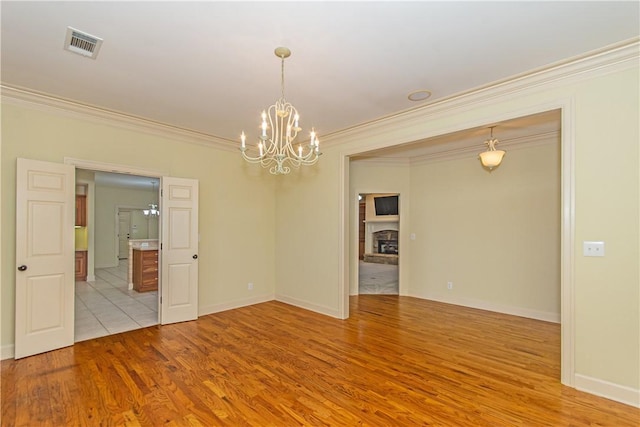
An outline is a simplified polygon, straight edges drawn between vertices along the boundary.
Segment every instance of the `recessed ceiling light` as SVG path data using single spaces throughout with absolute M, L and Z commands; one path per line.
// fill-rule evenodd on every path
M 408 99 L 415 102 L 427 100 L 431 95 L 431 92 L 427 90 L 417 90 L 412 92 L 408 95 Z

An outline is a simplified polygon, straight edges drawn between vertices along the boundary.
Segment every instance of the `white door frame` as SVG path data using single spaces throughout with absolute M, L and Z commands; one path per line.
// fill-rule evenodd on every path
M 166 172 L 157 170 L 149 169 L 137 168 L 130 166 L 74 158 L 68 157 L 64 157 L 64 164 L 74 165 L 76 169 L 81 169 L 113 173 L 118 173 L 156 178 L 162 180 L 162 177 L 169 175 Z M 158 299 L 158 319 L 160 319 L 162 307 L 160 301 L 161 278 L 159 276 L 158 283 L 159 288 Z M 118 265 L 117 254 L 117 249 L 114 255 L 116 260 L 115 265 Z M 116 224 L 116 231 L 117 229 L 117 206 L 116 208 L 115 218 Z M 116 249 L 118 243 L 116 235 Z M 161 237 L 159 234 L 159 241 L 161 241 Z
M 478 127 L 497 122 L 553 110 L 561 110 L 561 138 L 560 142 L 561 152 L 561 230 L 560 234 L 561 246 L 560 256 L 561 320 L 561 383 L 571 387 L 575 385 L 575 276 L 574 268 L 575 258 L 575 108 L 572 98 L 566 98 L 512 112 L 485 117 L 481 120 L 460 123 L 450 128 L 430 131 L 419 138 L 425 138 L 438 136 L 461 130 Z M 340 281 L 339 288 L 341 295 L 339 307 L 340 317 L 344 319 L 349 318 L 349 305 L 350 281 L 352 277 L 349 272 L 350 254 L 349 246 L 353 243 L 350 238 L 350 228 L 353 224 L 349 219 L 354 200 L 350 195 L 349 173 L 350 167 L 350 157 L 367 150 L 359 149 L 344 150 L 340 154 L 341 159 L 340 166 L 341 191 L 340 204 L 342 216 L 340 227 L 340 234 L 343 245 L 340 249 L 339 274 Z M 399 144 L 407 141 L 395 141 Z M 393 142 L 386 146 L 395 146 Z
M 358 212 L 360 199 L 357 197 L 361 194 L 374 194 L 397 195 L 399 203 L 398 210 L 398 237 L 399 251 L 405 251 L 403 248 L 408 247 L 408 242 L 405 242 L 404 235 L 401 231 L 404 226 L 403 222 L 405 217 L 404 212 L 402 192 L 399 190 L 390 190 L 386 189 L 381 192 L 379 188 L 375 190 L 362 190 L 356 189 L 355 194 L 355 201 L 350 201 L 350 203 L 355 203 L 354 220 L 351 226 L 358 231 L 359 223 L 359 214 Z M 398 261 L 398 295 L 406 295 L 406 287 L 407 285 L 403 279 L 404 274 L 403 269 L 406 263 L 402 261 L 403 255 L 399 252 Z M 353 295 L 359 295 L 359 262 L 355 262 L 355 271 L 351 272 L 350 283 L 356 283 L 357 292 Z M 359 244 L 359 235 L 355 232 L 355 240 L 351 243 L 357 248 Z M 358 252 L 356 251 L 355 256 L 358 261 Z M 350 293 L 350 289 L 347 291 Z
M 94 243 L 95 223 L 94 221 L 88 221 L 87 225 L 88 229 L 88 247 L 87 276 L 87 282 L 95 282 L 95 247 Z M 76 184 L 81 184 L 87 186 L 86 211 L 87 218 L 92 218 L 95 213 L 94 209 L 95 203 L 95 182 L 76 178 Z

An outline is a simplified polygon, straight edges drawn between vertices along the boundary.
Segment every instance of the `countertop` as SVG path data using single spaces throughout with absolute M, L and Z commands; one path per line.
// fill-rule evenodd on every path
M 158 250 L 158 244 L 156 243 L 133 243 L 130 247 L 134 250 L 146 251 L 149 250 Z

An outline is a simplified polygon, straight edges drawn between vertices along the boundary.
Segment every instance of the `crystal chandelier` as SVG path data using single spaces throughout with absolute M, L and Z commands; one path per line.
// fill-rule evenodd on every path
M 150 217 L 158 217 L 160 214 L 160 212 L 157 204 L 151 203 L 148 205 L 148 209 L 144 209 L 143 212 L 144 215 Z M 155 182 L 152 181 L 152 189 L 154 195 L 155 193 Z
M 491 171 L 495 167 L 499 166 L 502 161 L 505 151 L 496 149 L 495 146 L 499 141 L 493 137 L 493 129 L 495 126 L 490 127 L 491 132 L 490 137 L 485 143 L 488 147 L 487 151 L 480 153 L 479 156 L 483 166 L 487 168 Z
M 307 144 L 299 143 L 296 150 L 293 145 L 298 133 L 302 130 L 299 126 L 300 117 L 295 107 L 284 99 L 284 60 L 291 55 L 291 51 L 285 47 L 277 47 L 274 54 L 281 59 L 281 97 L 275 103 L 261 113 L 261 132 L 257 146 L 257 152 L 255 157 L 247 154 L 246 137 L 244 130 L 241 135 L 241 152 L 244 159 L 251 163 L 260 163 L 262 167 L 269 168 L 270 173 L 277 175 L 290 173 L 291 169 L 287 164 L 296 168 L 302 165 L 314 165 L 321 154 L 319 150 L 319 141 L 313 127 L 310 133 L 310 138 Z

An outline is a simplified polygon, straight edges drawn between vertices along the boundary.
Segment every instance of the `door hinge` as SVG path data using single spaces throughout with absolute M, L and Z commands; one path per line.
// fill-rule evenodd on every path
M 160 296 L 160 304 L 162 304 L 162 296 Z

